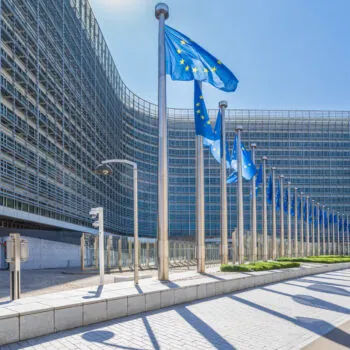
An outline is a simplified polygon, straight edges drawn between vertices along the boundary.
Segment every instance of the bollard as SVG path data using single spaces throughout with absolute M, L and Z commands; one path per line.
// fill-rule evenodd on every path
M 118 267 L 121 272 L 122 269 L 123 262 L 122 257 L 122 239 L 123 238 L 119 237 L 118 242 Z
M 85 251 L 85 237 L 84 233 L 82 233 L 81 240 L 80 239 L 81 251 L 81 271 L 84 271 L 84 267 Z
M 20 267 L 20 263 L 28 260 L 28 241 L 20 239 L 20 235 L 15 233 L 10 233 L 10 239 L 7 243 L 7 253 L 6 260 L 10 265 L 10 294 L 11 300 L 15 300 L 20 298 L 21 293 L 20 274 L 21 276 Z

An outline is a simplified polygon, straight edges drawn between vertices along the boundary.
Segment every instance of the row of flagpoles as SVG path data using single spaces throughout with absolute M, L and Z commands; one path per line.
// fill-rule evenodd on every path
M 251 182 L 251 198 L 252 260 L 257 260 L 257 214 L 256 199 L 258 188 L 262 184 L 263 206 L 262 214 L 263 220 L 263 260 L 268 260 L 267 204 L 272 203 L 272 259 L 277 257 L 276 231 L 276 212 L 280 210 L 281 244 L 280 256 L 285 256 L 284 241 L 284 211 L 287 215 L 288 256 L 292 256 L 291 237 L 291 219 L 294 212 L 294 255 L 298 256 L 298 210 L 294 210 L 297 204 L 298 192 L 294 190 L 294 203 L 291 199 L 291 183 L 289 182 L 284 196 L 282 200 L 284 190 L 283 175 L 280 175 L 279 186 L 276 191 L 275 167 L 272 171 L 268 188 L 266 178 L 266 167 L 267 157 L 263 157 L 259 172 L 255 165 L 255 153 L 256 145 L 252 144 L 251 152 L 247 151 L 241 141 L 242 126 L 237 126 L 232 153 L 230 154 L 226 140 L 225 121 L 226 101 L 220 101 L 218 115 L 213 131 L 202 93 L 202 82 L 206 82 L 225 92 L 234 92 L 238 85 L 238 78 L 220 61 L 187 36 L 164 24 L 169 15 L 169 8 L 165 3 L 159 3 L 155 9 L 155 15 L 159 22 L 158 71 L 158 107 L 159 129 L 158 182 L 158 280 L 169 280 L 168 253 L 168 161 L 167 138 L 166 81 L 166 74 L 173 80 L 194 81 L 194 109 L 196 137 L 196 221 L 197 267 L 198 272 L 205 272 L 204 176 L 203 148 L 208 147 L 212 155 L 220 164 L 220 254 L 222 263 L 228 263 L 227 193 L 227 184 L 236 183 L 237 191 L 238 263 L 244 263 L 243 178 Z M 312 202 L 311 212 L 312 254 L 315 254 L 314 237 L 316 220 L 317 222 L 317 254 L 321 254 L 320 243 L 320 221 L 315 219 L 314 207 L 319 215 L 320 205 Z M 306 195 L 306 254 L 309 255 L 310 198 Z M 301 254 L 304 255 L 304 221 L 302 217 L 300 221 Z M 334 225 L 339 215 L 327 215 L 332 218 L 334 243 Z M 232 173 L 227 178 L 227 169 L 233 169 Z M 338 227 L 338 245 L 337 253 L 339 253 L 339 224 Z M 323 240 L 325 236 L 324 218 L 323 221 Z M 343 254 L 344 252 L 344 224 L 343 227 Z M 349 227 L 346 219 L 346 227 L 349 235 Z M 323 243 L 323 252 L 327 251 Z M 304 195 L 300 199 L 303 204 Z

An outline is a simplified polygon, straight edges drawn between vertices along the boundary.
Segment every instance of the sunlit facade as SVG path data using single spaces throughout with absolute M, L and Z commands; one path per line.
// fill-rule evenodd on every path
M 157 233 L 157 189 L 158 133 L 157 106 L 137 96 L 124 85 L 87 0 L 1 0 L 1 61 L 0 218 L 2 227 L 53 227 L 81 232 L 92 231 L 88 214 L 90 207 L 103 206 L 105 210 L 105 225 L 108 232 L 126 235 L 133 234 L 132 169 L 115 165 L 112 177 L 102 177 L 93 171 L 100 161 L 111 158 L 122 158 L 137 162 L 139 171 L 139 228 L 141 236 L 155 237 Z M 277 174 L 281 173 L 296 186 L 316 200 L 345 214 L 350 212 L 350 113 L 337 111 L 299 111 L 227 110 L 227 136 L 232 148 L 235 126 L 239 124 L 244 128 L 242 138 L 247 148 L 251 142 L 257 143 L 257 164 L 264 154 L 269 158 L 268 166 L 277 166 Z M 192 110 L 168 109 L 169 144 L 169 231 L 171 236 L 195 236 L 195 136 Z M 219 166 L 205 149 L 205 209 L 207 237 L 217 237 L 220 229 Z M 229 231 L 236 226 L 236 206 L 235 185 L 228 185 Z M 249 231 L 249 183 L 245 182 L 245 226 Z M 260 228 L 261 190 L 258 199 L 258 231 Z M 211 121 L 215 124 L 216 110 L 210 110 Z

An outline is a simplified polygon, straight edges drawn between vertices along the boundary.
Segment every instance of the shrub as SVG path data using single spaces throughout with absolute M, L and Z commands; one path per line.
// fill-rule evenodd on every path
M 221 265 L 220 270 L 223 272 L 244 272 L 257 271 L 270 270 L 288 268 L 299 267 L 301 263 L 297 262 L 282 262 L 273 261 L 269 262 L 260 262 L 245 264 L 240 265 L 226 264 Z

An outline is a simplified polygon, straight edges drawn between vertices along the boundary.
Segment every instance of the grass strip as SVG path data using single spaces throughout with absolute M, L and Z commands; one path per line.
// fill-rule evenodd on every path
M 282 257 L 278 259 L 277 260 L 277 261 L 282 262 L 300 262 L 317 263 L 321 263 L 330 264 L 339 263 L 350 262 L 350 256 L 309 256 L 311 257 L 306 257 L 304 258 L 300 257 L 292 258 Z
M 221 265 L 220 270 L 223 272 L 243 272 L 260 271 L 269 270 L 280 269 L 297 267 L 301 266 L 299 262 L 280 262 L 274 261 L 272 262 L 259 262 L 239 265 L 225 264 Z

